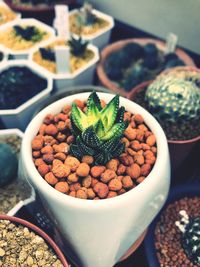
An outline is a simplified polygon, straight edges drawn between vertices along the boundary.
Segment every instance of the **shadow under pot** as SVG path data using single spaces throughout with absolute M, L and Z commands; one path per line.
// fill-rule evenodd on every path
M 172 188 L 167 201 L 164 207 L 150 226 L 144 244 L 149 267 L 171 266 L 175 267 L 186 266 L 196 267 L 200 266 L 200 261 L 199 257 L 200 249 L 199 245 L 200 239 L 199 235 L 200 227 L 200 213 L 199 206 L 200 198 L 199 183 L 195 185 L 186 184 Z
M 40 262 L 41 265 L 46 266 L 46 265 L 62 267 L 69 267 L 69 266 L 63 254 L 59 248 L 49 236 L 38 227 L 29 222 L 19 218 L 6 215 L 0 215 L 0 233 L 2 237 L 1 240 L 5 242 L 6 246 L 2 245 L 0 250 L 2 266 L 15 266 L 23 264 L 27 266 L 31 266 Z M 13 244 L 15 244 L 15 253 L 12 252 L 12 257 L 11 259 L 9 251 L 13 250 Z M 3 231 L 7 233 L 3 235 Z
M 148 101 L 150 100 L 146 96 L 148 88 L 155 82 L 159 86 L 156 80 L 154 81 L 149 81 L 142 83 L 131 90 L 128 96 L 129 99 L 137 103 L 142 106 L 146 109 L 156 117 L 163 128 L 167 137 L 169 147 L 171 164 L 173 173 L 180 169 L 181 166 L 184 162 L 192 150 L 198 143 L 200 139 L 200 132 L 199 116 L 197 111 L 197 117 L 190 120 L 180 120 L 170 121 L 166 120 L 164 116 L 162 118 L 158 115 L 167 107 L 167 112 L 170 104 L 174 107 L 181 111 L 181 107 L 178 107 L 179 103 L 178 97 L 176 93 L 174 94 L 175 103 L 170 102 L 169 100 L 163 101 L 163 97 L 158 97 L 156 101 L 160 108 L 156 110 L 151 108 Z M 199 70 L 193 67 L 178 67 L 177 70 L 182 69 L 186 75 L 181 74 L 180 78 L 187 81 L 186 84 L 187 88 L 184 88 L 187 90 L 186 95 L 187 97 L 187 92 L 191 91 L 190 86 L 191 79 L 194 79 L 195 86 L 199 87 L 199 83 L 200 79 Z M 197 88 L 196 90 L 197 95 L 193 98 L 197 103 L 195 108 L 199 108 L 200 99 L 200 95 Z M 184 112 L 187 112 L 187 108 L 191 105 L 195 106 L 195 105 L 192 101 L 189 103 L 183 103 Z M 158 77 L 162 77 L 166 74 L 164 73 L 159 75 Z M 171 75 L 170 70 L 165 73 Z M 164 88 L 166 84 L 162 84 L 162 88 Z M 174 67 L 173 72 L 177 69 Z M 190 108 L 188 108 L 188 112 L 190 112 Z M 172 95 L 172 92 L 169 94 Z M 187 83 L 189 80 L 189 84 Z M 186 98 L 186 100 L 190 98 Z M 171 109 L 173 113 L 173 109 Z
M 43 74 L 39 67 L 33 63 L 22 60 L 13 60 L 0 65 L 0 81 L 1 85 L 0 92 L 0 117 L 6 129 L 7 128 L 18 128 L 24 130 L 28 123 L 31 118 L 34 111 L 40 104 L 45 98 L 49 96 L 52 89 L 53 83 L 52 79 L 45 74 Z

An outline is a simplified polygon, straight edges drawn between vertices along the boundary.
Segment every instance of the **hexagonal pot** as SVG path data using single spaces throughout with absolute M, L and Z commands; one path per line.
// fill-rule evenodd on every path
M 0 117 L 6 128 L 18 128 L 22 130 L 24 130 L 26 127 L 28 123 L 31 118 L 34 111 L 40 104 L 43 100 L 49 96 L 51 91 L 52 91 L 53 86 L 53 82 L 51 77 L 50 77 L 45 73 L 35 64 L 26 60 L 11 60 L 0 65 L 0 72 L 14 66 L 23 66 L 28 68 L 39 76 L 46 79 L 47 81 L 47 87 L 43 90 L 30 99 L 29 99 L 24 103 L 15 109 L 8 109 L 0 110 Z
M 138 113 L 142 115 L 147 125 L 156 136 L 158 153 L 156 162 L 151 172 L 143 182 L 133 189 L 119 196 L 113 198 L 100 200 L 89 200 L 79 199 L 60 193 L 50 186 L 39 174 L 33 162 L 31 143 L 39 128 L 45 116 L 50 113 L 55 114 L 59 112 L 64 105 L 71 104 L 75 99 L 86 100 L 90 93 L 81 93 L 66 97 L 55 102 L 38 113 L 33 119 L 26 130 L 22 145 L 21 155 L 24 174 L 39 194 L 45 206 L 51 213 L 53 219 L 62 234 L 62 237 L 70 243 L 78 255 L 81 261 L 80 266 L 94 267 L 111 266 L 118 261 L 133 243 L 138 239 L 159 211 L 164 203 L 169 189 L 170 171 L 169 156 L 167 142 L 165 135 L 157 121 L 143 108 L 127 99 L 121 97 L 119 102 L 129 111 L 133 113 Z M 99 97 L 107 102 L 113 98 L 113 94 L 99 93 Z
M 148 38 L 131 38 L 133 39 L 129 39 L 118 41 L 109 45 L 103 49 L 100 55 L 101 59 L 98 65 L 97 66 L 97 72 L 98 78 L 101 84 L 107 88 L 108 88 L 116 93 L 118 93 L 122 95 L 123 96 L 127 96 L 130 92 L 126 92 L 124 88 L 120 88 L 114 81 L 110 80 L 105 71 L 104 67 L 104 63 L 109 55 L 112 53 L 121 49 L 126 45 L 133 42 L 141 45 L 145 45 L 149 43 L 152 43 L 156 45 L 159 50 L 164 51 L 165 49 L 165 43 L 159 40 Z M 186 65 L 195 66 L 195 64 L 193 60 L 182 50 L 178 48 L 175 51 L 179 58 L 184 61 Z
M 110 16 L 95 9 L 93 9 L 93 14 L 100 18 L 104 19 L 104 20 L 109 22 L 109 25 L 103 28 L 98 30 L 96 33 L 90 34 L 82 34 L 81 36 L 84 40 L 88 41 L 99 48 L 100 50 L 104 48 L 109 42 L 112 28 L 114 27 L 114 19 Z M 76 9 L 73 9 L 69 14 L 69 16 L 78 12 L 80 10 Z M 76 37 L 77 35 L 73 33 Z
M 184 161 L 192 150 L 197 144 L 200 140 L 200 135 L 196 137 L 188 140 L 168 140 L 170 155 L 172 171 L 174 172 L 178 170 L 184 162 Z M 136 98 L 137 94 L 141 92 L 146 88 L 152 83 L 152 81 L 149 81 L 142 83 L 137 86 L 131 90 L 129 94 L 128 93 L 127 98 L 133 101 Z M 200 70 L 194 67 L 190 66 L 186 67 L 179 67 L 173 68 L 173 70 L 178 71 L 183 71 L 181 70 L 190 71 L 194 71 L 199 73 L 200 71 Z M 163 72 L 163 75 L 169 73 L 170 69 Z
M 42 44 L 48 43 L 55 35 L 55 32 L 53 28 L 45 24 L 38 20 L 30 18 L 26 19 L 22 19 L 8 23 L 0 28 L 0 33 L 2 33 L 4 32 L 10 28 L 16 25 L 22 26 L 24 25 L 31 26 L 35 26 L 44 30 L 49 34 L 49 37 L 45 40 L 38 42 L 31 47 L 27 49 L 14 50 L 14 49 L 7 47 L 5 46 L 7 45 L 2 44 L 7 50 L 12 59 L 27 59 L 30 52 L 35 48 Z
M 69 267 L 69 266 L 65 258 L 65 257 L 62 252 L 54 241 L 43 231 L 38 227 L 27 221 L 20 218 L 15 217 L 6 215 L 0 215 L 0 220 L 7 220 L 17 225 L 21 225 L 28 228 L 31 231 L 35 232 L 35 234 L 36 234 L 44 239 L 49 247 L 51 247 L 63 265 L 63 267 Z
M 21 200 L 14 206 L 8 211 L 7 215 L 14 216 L 23 206 L 28 204 L 34 201 L 35 199 L 35 193 L 32 187 L 26 182 L 28 181 L 24 181 L 22 182 L 26 183 L 26 190 L 27 188 L 30 192 L 29 197 L 23 200 Z M 23 132 L 18 129 L 8 129 L 4 130 L 0 130 L 0 142 L 4 141 L 8 138 L 13 137 L 19 137 L 21 140 L 22 141 L 24 134 Z M 20 181 L 24 180 L 23 179 L 20 175 L 15 179 L 18 179 Z M 18 170 L 20 167 L 20 160 L 18 164 Z
M 43 69 L 44 73 L 48 73 L 48 74 L 53 80 L 54 85 L 54 89 L 57 91 L 68 91 L 70 87 L 78 85 L 84 85 L 91 84 L 93 83 L 95 68 L 96 70 L 96 65 L 99 60 L 99 52 L 97 48 L 93 45 L 89 44 L 88 47 L 94 54 L 94 57 L 88 62 L 80 68 L 78 69 L 72 73 L 63 74 L 61 73 L 59 74 L 53 73 L 48 70 L 34 61 L 33 61 L 33 57 L 34 53 L 38 51 L 38 49 L 42 47 L 46 47 L 46 45 L 41 46 L 30 53 L 29 58 L 29 59 L 39 66 Z M 59 40 L 59 38 L 56 38 L 51 41 L 54 42 L 55 40 Z

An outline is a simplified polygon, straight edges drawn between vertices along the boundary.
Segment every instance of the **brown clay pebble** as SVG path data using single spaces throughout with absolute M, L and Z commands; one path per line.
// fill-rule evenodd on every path
M 109 189 L 109 190 L 114 191 L 120 191 L 118 190 L 122 189 L 122 183 L 119 179 L 115 178 L 111 180 L 108 185 Z
M 122 184 L 125 189 L 127 189 L 133 187 L 133 182 L 130 176 L 124 176 L 122 179 Z
M 71 182 L 75 183 L 73 182 L 78 182 L 79 178 L 76 173 L 73 173 L 69 175 L 68 176 L 67 178 L 68 182 L 73 183 Z
M 45 179 L 47 182 L 48 183 L 51 185 L 55 185 L 58 181 L 58 180 L 54 175 L 52 172 L 50 172 L 45 175 Z
M 45 176 L 49 171 L 49 166 L 46 164 L 42 164 L 38 166 L 38 172 L 39 172 L 41 176 Z
M 50 124 L 46 126 L 45 131 L 46 134 L 51 136 L 55 136 L 58 132 L 58 131 L 57 127 L 53 124 Z
M 115 172 L 116 172 L 119 164 L 119 161 L 116 159 L 111 159 L 111 160 L 107 162 L 106 167 L 106 168 L 114 171 Z
M 52 154 L 53 152 L 53 148 L 49 145 L 46 146 L 41 149 L 41 153 L 44 154 Z
M 147 145 L 149 145 L 151 147 L 155 145 L 156 141 L 155 134 L 154 136 L 153 134 L 149 136 L 146 141 Z
M 116 175 L 115 171 L 108 169 L 106 171 L 101 174 L 101 181 L 105 183 L 107 183 L 112 179 L 116 177 Z
M 43 146 L 43 140 L 41 139 L 35 139 L 37 138 L 33 139 L 32 144 L 32 149 L 35 150 L 41 150 Z
M 87 163 L 89 165 L 93 163 L 94 162 L 94 158 L 92 156 L 86 155 L 84 157 L 83 155 L 82 162 L 83 163 Z
M 70 174 L 70 170 L 69 166 L 62 164 L 57 164 L 59 165 L 54 165 L 52 169 L 53 174 L 58 178 L 65 178 Z
M 86 163 L 80 163 L 80 164 L 77 169 L 76 172 L 78 176 L 85 177 L 89 175 L 90 169 L 89 165 Z
M 43 160 L 48 164 L 52 163 L 54 159 L 54 155 L 52 154 L 44 154 L 43 156 Z
M 107 196 L 107 198 L 112 198 L 117 196 L 117 192 L 111 191 L 110 190 Z
M 85 191 L 81 189 L 79 189 L 76 193 L 76 197 L 79 198 L 83 199 L 87 199 L 87 195 Z
M 95 177 L 95 178 L 100 176 L 105 170 L 106 169 L 105 166 L 96 166 L 92 167 L 90 171 L 92 176 Z
M 83 186 L 87 188 L 89 188 L 91 186 L 92 180 L 91 176 L 90 175 L 86 176 L 84 179 L 83 177 L 82 184 Z
M 55 185 L 55 189 L 59 191 L 60 192 L 64 193 L 68 193 L 69 189 L 69 186 L 67 182 L 59 182 Z
M 127 173 L 132 179 L 136 179 L 140 176 L 141 172 L 141 169 L 139 165 L 135 163 L 133 164 L 129 167 L 127 167 Z
M 108 186 L 105 184 L 101 182 L 97 182 L 94 187 L 93 189 L 94 191 L 98 196 L 98 197 L 102 199 L 107 197 L 109 190 Z
M 79 165 L 80 165 L 80 161 L 76 158 L 72 156 L 67 156 L 67 157 L 64 163 L 65 165 L 69 166 L 72 172 L 75 172 Z

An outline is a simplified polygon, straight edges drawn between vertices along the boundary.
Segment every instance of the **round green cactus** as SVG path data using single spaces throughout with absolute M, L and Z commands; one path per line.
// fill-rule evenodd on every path
M 176 123 L 180 122 L 189 121 L 200 118 L 200 91 L 198 87 L 191 81 L 186 80 L 166 75 L 167 76 L 159 77 L 147 88 L 145 98 L 149 109 L 157 119 L 161 122 L 172 122 Z

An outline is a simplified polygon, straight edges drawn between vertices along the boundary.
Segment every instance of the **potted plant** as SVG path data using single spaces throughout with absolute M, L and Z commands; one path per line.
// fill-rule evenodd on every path
M 28 18 L 32 17 L 49 24 L 50 25 L 52 25 L 53 18 L 55 17 L 54 10 L 54 9 L 55 4 L 61 4 L 74 5 L 76 1 L 74 0 L 44 0 L 46 1 L 38 0 L 4 0 L 4 1 L 11 9 L 21 13 L 24 18 Z
M 32 116 L 33 111 L 37 108 L 44 99 L 49 96 L 53 86 L 53 82 L 51 78 L 47 74 L 43 73 L 39 66 L 31 62 L 24 60 L 11 60 L 0 65 L 0 77 L 1 89 L 0 96 L 1 94 L 0 107 L 0 117 L 2 121 L 6 128 L 19 128 L 22 130 L 24 130 Z
M 63 39 L 57 38 L 47 45 L 41 46 L 31 53 L 29 59 L 41 66 L 52 78 L 54 82 L 54 86 L 56 90 L 60 91 L 61 90 L 67 90 L 70 86 L 82 84 L 82 85 L 87 84 L 92 84 L 94 76 L 94 73 L 97 61 L 99 60 L 99 56 L 98 49 L 94 46 L 85 41 L 80 38 L 76 38 L 72 37 L 68 42 Z M 55 46 L 63 46 L 70 47 L 70 69 L 65 71 L 67 73 L 59 73 L 57 69 L 55 54 Z
M 128 96 L 128 98 L 141 105 L 151 112 L 160 122 L 167 136 L 169 145 L 172 166 L 172 170 L 177 171 L 192 149 L 200 139 L 199 126 L 199 109 L 200 105 L 199 80 L 200 76 L 199 73 L 199 69 L 192 67 L 176 67 L 178 68 L 173 68 L 160 74 L 155 81 L 143 83 L 132 90 Z M 154 92 L 154 105 L 151 101 L 151 96 Z M 165 96 L 168 97 L 166 101 L 164 101 Z M 174 86 L 175 91 L 171 90 Z M 165 93 L 164 97 L 160 95 Z M 156 102 L 156 100 L 158 105 L 156 109 Z M 197 112 L 192 113 L 195 109 Z M 191 98 L 194 99 L 190 101 Z
M 32 266 L 38 264 L 45 266 L 50 265 L 60 267 L 67 267 L 69 266 L 62 252 L 50 237 L 38 227 L 29 222 L 19 218 L 6 215 L 0 215 L 0 221 L 1 229 L 0 227 L 1 241 L 5 242 L 2 244 L 0 249 L 2 266 L 14 266 L 21 265 Z M 15 248 L 13 251 L 13 243 Z M 12 250 L 12 258 L 10 253 Z
M 166 204 L 162 210 L 150 226 L 148 233 L 145 239 L 145 249 L 148 262 L 150 267 L 168 266 L 169 262 L 173 266 L 199 266 L 199 230 L 200 224 L 199 220 L 200 216 L 198 205 L 200 200 L 200 196 L 198 184 L 194 185 L 184 184 L 185 185 L 178 186 L 172 189 L 170 193 Z
M 0 22 L 0 26 L 1 26 L 9 22 L 19 19 L 22 16 L 18 13 L 16 13 L 11 9 L 3 2 L 1 2 L 0 5 L 0 18 L 1 18 Z
M 6 25 L 2 26 L 0 30 L 0 44 L 4 46 L 7 50 L 10 55 L 15 59 L 27 59 L 29 53 L 35 48 L 39 45 L 47 42 L 56 35 L 55 34 L 54 29 L 49 26 L 35 19 L 30 18 L 28 19 L 22 19 L 17 21 L 11 22 Z
M 157 75 L 159 73 L 165 69 L 180 65 L 188 65 L 195 66 L 193 60 L 181 49 L 177 48 L 174 53 L 165 54 L 165 43 L 161 41 L 155 39 L 145 38 L 132 38 L 134 39 L 129 39 L 118 41 L 105 47 L 101 53 L 101 60 L 97 67 L 97 72 L 98 78 L 101 84 L 111 90 L 124 96 L 127 96 L 131 89 L 142 82 L 154 79 Z
M 83 266 L 111 266 L 116 263 L 144 231 L 162 206 L 168 193 L 170 172 L 168 148 L 165 136 L 161 128 L 155 119 L 148 112 L 138 105 L 124 98 L 104 93 L 85 93 L 81 93 L 61 99 L 47 107 L 35 116 L 26 130 L 22 146 L 22 163 L 24 174 L 38 192 L 42 200 L 57 222 L 57 226 L 62 234 L 62 238 L 67 239 L 79 257 Z M 68 117 L 72 114 L 71 121 Z M 119 99 L 122 106 L 119 106 Z
M 18 158 L 20 150 L 22 138 L 23 138 L 23 134 L 20 130 L 16 129 L 7 129 L 5 130 L 0 130 L 0 162 L 1 166 L 0 185 L 0 199 L 1 205 L 0 210 L 0 214 L 6 214 L 12 216 L 16 214 L 22 206 L 27 204 L 31 202 L 35 199 L 34 191 L 27 182 L 22 179 L 17 173 L 19 163 L 18 162 Z M 10 162 L 10 164 L 6 163 Z
M 111 31 L 114 26 L 114 21 L 112 17 L 101 12 L 95 9 L 93 9 L 92 5 L 88 3 L 85 3 L 81 9 L 75 9 L 70 12 L 69 17 L 69 24 L 71 33 L 75 34 L 82 37 L 85 40 L 90 41 L 93 45 L 97 46 L 100 50 L 108 44 L 109 42 Z

